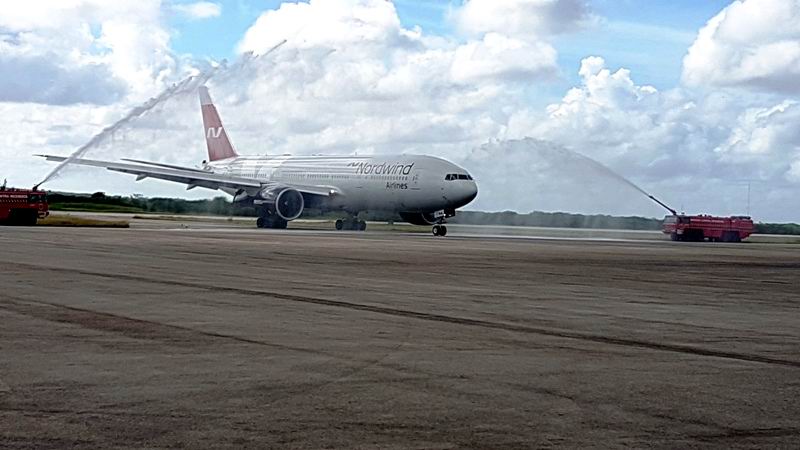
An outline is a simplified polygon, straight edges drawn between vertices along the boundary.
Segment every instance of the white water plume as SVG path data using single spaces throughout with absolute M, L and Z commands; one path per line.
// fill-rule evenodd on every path
M 546 211 L 562 211 L 568 207 L 573 212 L 629 214 L 639 213 L 645 205 L 655 205 L 648 200 L 640 204 L 625 199 L 630 197 L 631 189 L 649 198 L 648 193 L 638 185 L 599 162 L 587 156 L 551 142 L 529 138 L 518 140 L 493 140 L 471 151 L 468 157 L 459 161 L 475 175 L 479 185 L 479 196 L 474 208 L 488 210 L 511 209 L 523 212 L 535 210 Z
M 113 141 L 115 134 L 136 119 L 144 116 L 169 100 L 197 94 L 197 89 L 216 76 L 225 74 L 229 76 L 237 74 L 245 69 L 251 62 L 264 57 L 276 50 L 288 41 L 283 40 L 263 54 L 258 56 L 248 53 L 244 54 L 237 63 L 229 67 L 224 61 L 198 74 L 189 76 L 178 83 L 174 84 L 146 102 L 134 108 L 123 117 L 94 136 L 90 140 L 68 156 L 66 160 L 60 163 L 37 184 L 37 188 L 43 184 L 58 177 L 64 168 L 77 159 L 81 158 L 89 151 L 98 147 L 109 138 Z

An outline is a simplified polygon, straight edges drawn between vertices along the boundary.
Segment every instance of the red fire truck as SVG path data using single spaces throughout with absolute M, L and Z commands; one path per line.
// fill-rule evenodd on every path
M 46 192 L 37 190 L 31 190 L 8 188 L 4 185 L 0 187 L 0 224 L 15 225 L 35 225 L 38 219 L 46 218 L 49 214 Z
M 707 239 L 711 242 L 740 242 L 751 235 L 754 230 L 754 224 L 750 216 L 738 216 L 722 217 L 706 215 L 692 215 L 678 214 L 675 210 L 656 198 L 652 195 L 647 195 L 654 201 L 669 211 L 670 215 L 665 216 L 662 227 L 663 233 L 668 234 L 673 241 L 703 241 Z
M 663 224 L 663 233 L 670 235 L 672 241 L 700 241 L 707 240 L 711 242 L 739 242 L 752 234 L 754 229 L 753 220 L 747 216 L 718 217 L 707 215 L 693 215 L 673 214 L 665 217 Z

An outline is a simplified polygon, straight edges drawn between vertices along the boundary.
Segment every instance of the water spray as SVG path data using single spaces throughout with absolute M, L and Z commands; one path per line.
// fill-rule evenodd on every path
M 676 211 L 628 179 L 599 162 L 582 154 L 564 149 L 566 151 L 582 159 L 587 162 L 596 169 L 609 176 L 630 186 L 649 198 L 667 210 L 673 215 L 677 215 Z
M 133 120 L 142 116 L 167 100 L 182 94 L 194 94 L 199 87 L 203 85 L 225 67 L 224 63 L 213 67 L 197 75 L 192 75 L 169 87 L 156 96 L 150 99 L 141 105 L 134 108 L 120 120 L 102 130 L 74 152 L 47 174 L 44 179 L 35 185 L 33 189 L 37 190 L 41 185 L 57 177 L 64 167 L 81 157 L 89 150 L 97 146 L 108 136 L 113 136 L 116 131 Z M 248 54 L 244 56 L 240 64 L 233 67 L 238 68 L 250 62 L 268 55 L 288 42 L 286 38 L 261 55 L 255 56 Z
M 38 189 L 41 185 L 57 177 L 63 168 L 75 160 L 81 157 L 90 149 L 100 144 L 107 136 L 112 135 L 119 129 L 134 119 L 142 116 L 166 100 L 180 94 L 193 92 L 201 85 L 211 78 L 218 68 L 216 67 L 208 71 L 199 75 L 195 75 L 188 77 L 180 82 L 171 86 L 163 91 L 157 96 L 150 99 L 143 104 L 134 108 L 130 111 L 124 117 L 113 124 L 107 127 L 93 137 L 85 144 L 79 148 L 66 159 L 55 167 L 44 179 L 34 186 L 34 190 Z

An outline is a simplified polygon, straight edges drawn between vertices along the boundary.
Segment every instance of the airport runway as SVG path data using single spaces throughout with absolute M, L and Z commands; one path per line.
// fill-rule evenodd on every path
M 239 228 L 138 228 L 115 230 L 3 227 L 0 238 L 0 448 L 222 447 L 357 448 L 702 447 L 794 447 L 800 439 L 800 246 L 772 244 L 694 244 L 641 240 L 508 239 L 500 237 L 456 236 L 440 239 L 424 234 L 270 231 Z

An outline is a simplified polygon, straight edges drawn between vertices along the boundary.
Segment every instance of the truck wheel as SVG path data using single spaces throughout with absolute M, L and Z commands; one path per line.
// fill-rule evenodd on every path
M 679 235 L 677 233 L 673 232 L 670 235 L 671 240 L 674 241 L 678 241 L 679 239 Z

